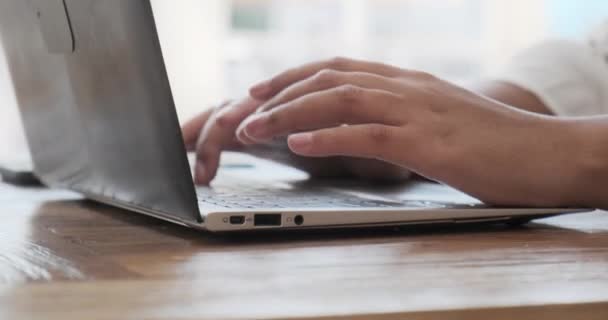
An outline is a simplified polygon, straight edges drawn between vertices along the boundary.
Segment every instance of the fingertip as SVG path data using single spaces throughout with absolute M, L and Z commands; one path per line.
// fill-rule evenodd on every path
M 249 120 L 244 120 L 239 126 L 236 130 L 235 134 L 236 138 L 241 144 L 245 145 L 249 145 L 253 144 L 253 142 L 248 136 L 245 129 L 249 122 Z
M 298 154 L 309 154 L 312 149 L 312 134 L 307 132 L 308 133 L 299 133 L 290 135 L 287 140 L 290 150 Z
M 245 130 L 246 129 L 239 129 L 241 130 L 237 131 L 236 137 L 241 144 L 246 145 L 251 145 L 255 143 L 247 134 Z

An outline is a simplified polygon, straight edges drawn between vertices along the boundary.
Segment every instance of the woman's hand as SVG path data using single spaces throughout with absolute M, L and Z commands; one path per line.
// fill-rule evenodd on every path
M 478 95 L 425 73 L 401 69 L 381 64 L 339 58 L 305 65 L 289 70 L 252 88 L 251 96 L 265 102 L 258 107 L 258 111 L 240 124 L 236 137 L 244 144 L 260 143 L 288 135 L 289 148 L 295 153 L 307 157 L 342 156 L 383 160 L 408 169 L 434 180 L 443 182 L 491 204 L 538 206 L 572 205 L 574 201 L 569 190 L 579 182 L 572 152 L 581 145 L 581 136 L 572 122 L 521 111 Z
M 289 150 L 284 137 L 273 141 L 245 147 L 236 139 L 235 132 L 240 123 L 262 105 L 262 101 L 251 98 L 247 98 L 233 102 L 228 101 L 213 109 L 203 112 L 184 125 L 182 129 L 187 150 L 196 152 L 195 179 L 196 184 L 208 184 L 215 177 L 219 164 L 221 152 L 225 150 L 244 151 L 265 158 L 283 163 L 305 171 L 315 177 L 354 177 L 387 181 L 400 181 L 409 177 L 410 172 L 403 168 L 382 161 L 344 157 L 334 157 L 314 158 L 298 156 Z
M 223 150 L 237 150 L 243 146 L 235 139 L 234 130 L 238 124 L 262 104 L 254 99 L 248 98 L 234 103 L 227 101 L 215 108 L 210 109 L 200 114 L 189 121 L 182 127 L 182 133 L 187 151 L 196 151 L 196 161 L 194 171 L 194 179 L 197 184 L 208 184 L 214 177 L 218 168 L 220 159 L 220 155 Z

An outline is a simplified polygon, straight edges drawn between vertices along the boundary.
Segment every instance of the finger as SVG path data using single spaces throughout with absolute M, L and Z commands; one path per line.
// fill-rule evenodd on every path
M 185 123 L 182 127 L 182 134 L 187 151 L 192 151 L 195 149 L 196 143 L 202 130 L 212 114 L 218 110 L 223 108 L 227 106 L 231 103 L 231 100 L 226 100 L 219 105 L 203 112 L 196 116 L 192 119 Z
M 345 72 L 325 69 L 308 78 L 294 84 L 282 91 L 258 108 L 257 112 L 263 112 L 307 94 L 349 84 L 364 88 L 384 90 L 394 92 L 402 91 L 402 89 L 397 81 L 391 78 L 363 72 Z
M 247 98 L 223 108 L 212 114 L 200 134 L 196 146 L 195 183 L 200 184 L 208 184 L 215 176 L 217 172 L 221 152 L 229 148 L 235 144 L 235 131 L 239 123 L 255 110 L 262 103 L 251 98 Z
M 257 142 L 266 141 L 274 137 L 296 132 L 307 131 L 321 128 L 338 126 L 344 124 L 376 123 L 392 125 L 401 125 L 403 115 L 395 112 L 395 108 L 401 101 L 401 97 L 387 91 L 372 89 L 365 89 L 351 85 L 347 85 L 328 90 L 312 93 L 287 103 L 269 111 L 258 114 L 243 122 L 238 130 L 244 131 L 247 136 Z
M 182 126 L 182 134 L 183 138 L 187 151 L 193 151 L 195 147 L 197 140 L 202 128 L 209 118 L 214 111 L 211 109 L 201 113 L 187 122 Z
M 246 97 L 234 103 L 232 103 L 222 108 L 222 109 L 217 115 L 217 121 L 219 125 L 226 127 L 235 127 L 248 116 L 260 107 L 263 102 L 250 97 Z
M 221 132 L 228 131 L 233 133 L 229 142 L 234 146 L 240 144 L 236 136 L 236 129 L 242 121 L 257 110 L 262 102 L 249 97 L 248 97 L 243 100 L 224 110 L 216 117 L 217 126 L 226 129 L 222 130 L 218 130 L 214 132 Z
M 313 157 L 346 156 L 351 157 L 377 159 L 393 163 L 404 164 L 403 154 L 408 154 L 402 151 L 407 150 L 410 146 L 398 127 L 375 124 L 365 124 L 361 125 L 343 126 L 303 133 L 294 134 L 289 136 L 288 141 L 289 148 L 295 153 L 302 156 Z
M 273 96 L 287 87 L 297 82 L 310 77 L 320 71 L 325 69 L 348 72 L 363 72 L 375 74 L 387 77 L 396 77 L 403 73 L 401 69 L 384 64 L 343 58 L 335 58 L 327 60 L 306 64 L 286 71 L 277 75 L 254 86 L 250 90 L 251 96 L 261 100 L 266 100 Z

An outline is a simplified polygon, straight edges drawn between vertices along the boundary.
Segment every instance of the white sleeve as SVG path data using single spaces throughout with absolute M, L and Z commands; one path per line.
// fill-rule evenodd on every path
M 558 116 L 580 116 L 604 114 L 608 113 L 608 61 L 608 57 L 584 43 L 569 41 L 550 41 L 532 47 L 513 57 L 505 69 L 495 79 L 505 81 L 521 87 L 533 93 L 550 109 Z

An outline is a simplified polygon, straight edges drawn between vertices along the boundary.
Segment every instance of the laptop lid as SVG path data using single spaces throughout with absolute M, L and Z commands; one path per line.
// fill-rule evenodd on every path
M 36 172 L 39 177 L 50 186 L 72 189 L 97 200 L 174 220 L 189 222 L 200 222 L 197 200 L 159 43 L 151 7 L 148 0 L 1 0 L 0 5 L 0 32 Z

